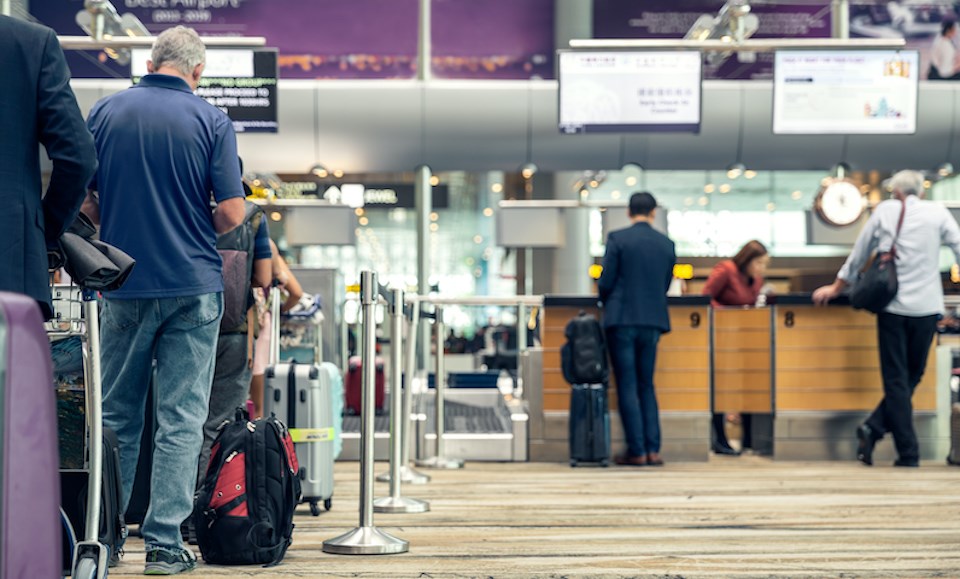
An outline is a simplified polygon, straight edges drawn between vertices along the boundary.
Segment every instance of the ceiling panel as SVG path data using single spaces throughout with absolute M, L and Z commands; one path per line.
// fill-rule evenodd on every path
M 411 81 L 318 81 L 317 115 L 319 159 L 330 169 L 338 168 L 350 172 L 373 171 L 409 171 L 422 163 L 424 158 L 420 138 L 422 89 L 419 83 Z
M 930 169 L 944 160 L 954 131 L 958 86 L 952 83 L 921 83 L 917 134 L 906 136 L 851 136 L 846 139 L 839 135 L 772 135 L 772 84 L 768 82 L 707 81 L 703 86 L 703 114 L 700 134 L 657 133 L 562 135 L 557 128 L 557 84 L 553 81 L 432 81 L 425 86 L 415 81 L 281 81 L 278 98 L 280 133 L 239 135 L 240 150 L 248 167 L 266 171 L 299 172 L 308 170 L 316 162 L 349 172 L 408 171 L 425 162 L 435 170 L 517 170 L 527 159 L 527 121 L 532 118 L 530 158 L 542 171 L 614 169 L 629 161 L 653 170 L 721 170 L 736 161 L 741 100 L 745 114 L 741 160 L 752 170 L 824 170 L 843 159 L 856 168 L 896 169 L 906 167 Z M 79 103 L 85 113 L 102 95 L 124 88 L 115 81 L 74 81 Z M 957 165 L 957 146 L 950 159 Z
M 427 160 L 433 171 L 456 170 L 494 170 L 517 171 L 526 160 L 527 140 L 528 98 L 532 92 L 528 83 L 503 82 L 465 82 L 461 83 L 444 83 L 425 92 L 427 117 L 425 127 L 427 139 Z

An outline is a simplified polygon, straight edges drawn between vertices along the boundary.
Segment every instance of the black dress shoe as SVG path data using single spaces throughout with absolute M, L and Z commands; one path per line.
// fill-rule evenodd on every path
M 722 445 L 715 442 L 712 446 L 712 451 L 717 454 L 723 455 L 734 456 L 738 456 L 741 454 L 739 452 L 728 445 Z
M 866 465 L 873 466 L 872 454 L 877 440 L 871 428 L 865 424 L 861 424 L 856 431 L 857 437 L 859 442 L 857 452 L 857 460 Z
M 919 459 L 907 459 L 899 458 L 894 461 L 893 466 L 896 467 L 900 467 L 915 468 L 919 467 Z
M 614 461 L 617 465 L 628 466 L 647 466 L 647 455 L 636 456 L 625 452 L 625 453 L 615 456 Z

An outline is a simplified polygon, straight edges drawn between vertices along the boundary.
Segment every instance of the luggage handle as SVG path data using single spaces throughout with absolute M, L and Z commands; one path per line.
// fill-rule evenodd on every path
M 271 313 L 271 321 L 270 334 L 271 338 L 268 361 L 268 366 L 274 366 L 279 363 L 280 341 L 280 322 L 281 300 L 281 292 L 275 279 L 274 284 L 271 286 L 269 296 L 269 305 Z

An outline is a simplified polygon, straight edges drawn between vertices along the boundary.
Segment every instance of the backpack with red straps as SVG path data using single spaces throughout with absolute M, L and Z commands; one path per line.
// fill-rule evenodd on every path
M 207 563 L 230 565 L 257 564 L 272 566 L 280 562 L 292 541 L 293 515 L 301 495 L 298 464 L 293 442 L 285 425 L 273 416 L 252 421 L 244 409 L 237 409 L 235 420 L 222 425 L 212 448 L 210 462 L 195 499 L 193 519 L 202 556 Z

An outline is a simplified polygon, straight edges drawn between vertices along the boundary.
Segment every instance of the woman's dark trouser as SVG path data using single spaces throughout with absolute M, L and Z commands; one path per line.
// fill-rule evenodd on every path
M 919 448 L 912 417 L 912 395 L 924 373 L 931 344 L 935 333 L 938 316 L 911 317 L 881 312 L 877 317 L 878 338 L 884 397 L 866 422 L 878 440 L 887 432 L 893 435 L 896 449 L 901 460 L 910 461 L 919 460 Z
M 729 442 L 725 432 L 725 413 L 714 413 L 712 421 L 713 431 L 713 442 L 722 447 L 730 447 Z M 740 413 L 742 434 L 741 441 L 741 448 L 744 449 L 752 448 L 752 415 L 747 413 Z

